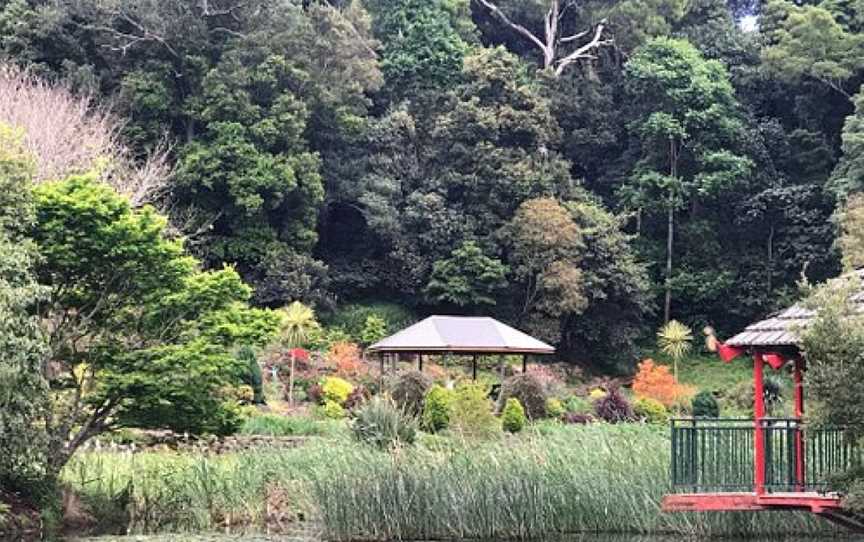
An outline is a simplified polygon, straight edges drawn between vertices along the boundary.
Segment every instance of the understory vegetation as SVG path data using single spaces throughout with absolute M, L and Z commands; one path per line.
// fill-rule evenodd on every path
M 686 535 L 796 535 L 831 532 L 827 524 L 807 514 L 661 514 L 660 499 L 669 489 L 669 447 L 665 429 L 646 425 L 608 425 L 570 426 L 548 423 L 529 428 L 519 435 L 478 442 L 426 435 L 414 445 L 383 452 L 378 448 L 353 444 L 349 439 L 313 441 L 301 448 L 281 451 L 258 450 L 220 456 L 197 456 L 163 452 L 131 454 L 83 453 L 65 469 L 63 479 L 79 492 L 87 509 L 112 528 L 137 532 L 174 532 L 207 530 L 246 525 L 286 529 L 300 521 L 317 522 L 328 540 L 371 540 L 459 538 L 529 538 L 584 531 L 632 533 L 672 533 Z

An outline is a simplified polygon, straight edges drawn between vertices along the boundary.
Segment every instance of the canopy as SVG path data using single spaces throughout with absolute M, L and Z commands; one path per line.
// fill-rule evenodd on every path
M 475 354 L 554 354 L 555 348 L 520 331 L 489 317 L 441 316 L 435 314 L 370 346 L 367 351 L 379 353 L 452 353 Z

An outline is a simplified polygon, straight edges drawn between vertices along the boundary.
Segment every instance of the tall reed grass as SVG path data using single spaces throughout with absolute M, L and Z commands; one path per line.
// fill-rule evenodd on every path
M 662 514 L 659 501 L 669 488 L 669 446 L 664 430 L 641 425 L 595 425 L 534 429 L 521 436 L 483 442 L 437 437 L 427 438 L 416 446 L 384 452 L 347 441 L 320 441 L 297 449 L 248 451 L 237 455 L 211 457 L 156 453 L 132 455 L 85 454 L 73 461 L 63 476 L 91 502 L 109 503 L 126 511 L 127 529 L 136 532 L 207 530 L 237 523 L 263 525 L 276 516 L 286 521 L 313 520 L 320 525 L 326 538 L 334 540 L 423 540 L 449 538 L 535 538 L 573 532 L 664 533 L 691 535 L 775 535 L 828 533 L 831 527 L 809 515 L 790 513 Z

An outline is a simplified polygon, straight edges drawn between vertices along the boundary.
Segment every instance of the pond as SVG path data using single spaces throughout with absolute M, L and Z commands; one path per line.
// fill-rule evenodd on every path
M 300 538 L 287 536 L 251 535 L 239 536 L 235 535 L 229 536 L 216 534 L 204 535 L 176 535 L 140 536 L 133 535 L 118 537 L 76 538 L 67 539 L 67 542 L 229 542 L 300 542 L 305 540 Z M 563 538 L 549 539 L 545 542 L 672 542 L 681 541 L 681 537 L 588 534 Z M 739 539 L 727 538 L 717 538 L 725 542 L 774 542 L 781 540 L 788 542 L 812 542 L 822 540 L 847 540 L 860 539 L 850 536 L 833 536 L 802 538 L 785 538 L 771 537 Z

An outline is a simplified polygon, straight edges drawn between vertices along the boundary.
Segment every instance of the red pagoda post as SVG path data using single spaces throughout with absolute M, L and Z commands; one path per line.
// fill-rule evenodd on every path
M 754 490 L 757 495 L 761 495 L 765 493 L 765 446 L 763 426 L 763 420 L 765 416 L 764 391 L 764 381 L 763 377 L 764 363 L 763 353 L 757 352 L 754 356 L 754 464 Z

